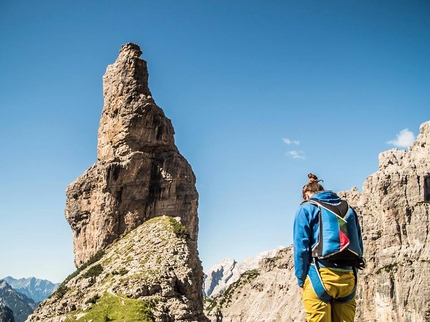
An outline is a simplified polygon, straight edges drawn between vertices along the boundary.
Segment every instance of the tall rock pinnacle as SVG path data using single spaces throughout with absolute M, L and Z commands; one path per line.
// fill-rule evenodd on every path
M 209 321 L 203 312 L 202 278 L 203 272 L 197 249 L 198 221 L 197 213 L 198 195 L 195 185 L 196 180 L 191 167 L 175 146 L 173 125 L 152 99 L 148 86 L 148 74 L 145 60 L 140 59 L 141 51 L 136 44 L 127 44 L 122 47 L 115 63 L 109 66 L 103 79 L 104 101 L 98 136 L 98 161 L 67 187 L 65 215 L 73 231 L 75 262 L 78 269 L 63 282 L 54 294 L 43 302 L 29 318 L 30 322 L 91 321 L 107 321 L 204 322 Z
M 153 217 L 162 216 L 178 217 L 186 228 L 191 241 L 197 249 L 198 219 L 197 215 L 198 195 L 195 185 L 195 176 L 189 164 L 179 152 L 174 142 L 174 130 L 170 120 L 166 117 L 162 109 L 155 104 L 148 87 L 148 74 L 146 62 L 139 57 L 142 53 L 138 45 L 128 43 L 122 47 L 115 63 L 109 66 L 103 78 L 104 105 L 98 130 L 98 161 L 67 187 L 65 216 L 73 231 L 75 263 L 78 267 L 87 261 L 98 251 L 104 249 L 126 233 Z
M 109 66 L 103 78 L 104 98 L 104 105 L 100 122 L 98 137 L 98 161 L 108 160 L 114 157 L 120 157 L 136 151 L 148 151 L 155 149 L 177 150 L 174 144 L 174 132 L 173 127 L 169 119 L 165 117 L 164 113 L 153 101 L 148 85 L 148 74 L 146 62 L 139 57 L 143 53 L 136 44 L 127 44 L 122 47 L 115 63 Z

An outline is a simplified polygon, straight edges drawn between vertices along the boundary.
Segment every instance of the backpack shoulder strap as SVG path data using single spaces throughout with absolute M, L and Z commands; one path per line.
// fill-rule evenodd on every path
M 341 200 L 339 204 L 335 205 L 324 202 L 320 200 L 310 198 L 308 201 L 313 204 L 318 206 L 320 208 L 322 207 L 326 209 L 340 217 L 343 218 L 348 214 L 350 207 L 348 203 L 344 200 Z
M 318 257 L 321 252 L 323 245 L 323 240 L 322 236 L 323 228 L 323 223 L 321 217 L 321 206 L 319 200 L 314 199 L 310 199 L 306 201 L 318 208 L 318 212 L 319 236 L 317 244 L 312 248 L 311 253 L 312 258 L 314 258 Z

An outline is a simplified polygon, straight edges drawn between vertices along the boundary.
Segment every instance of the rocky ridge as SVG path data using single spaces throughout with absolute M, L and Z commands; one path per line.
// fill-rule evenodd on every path
M 33 312 L 36 307 L 36 303 L 25 295 L 20 293 L 15 290 L 4 280 L 0 280 L 0 303 L 2 303 L 4 307 L 6 307 L 3 311 L 5 316 L 9 316 L 9 309 L 13 312 L 14 322 L 22 322 L 26 321 L 27 317 Z
M 255 269 L 243 273 L 237 281 L 233 283 L 219 296 L 205 298 L 205 311 L 207 316 L 211 321 L 218 322 L 249 322 L 267 322 L 271 321 L 275 322 L 305 321 L 299 318 L 303 317 L 301 306 L 301 301 L 298 288 L 295 282 L 292 247 L 288 247 L 277 251 L 274 257 L 262 259 L 259 263 L 259 267 Z
M 255 257 L 249 257 L 242 261 L 237 262 L 233 259 L 229 259 L 227 258 L 216 264 L 208 270 L 204 272 L 203 287 L 203 295 L 209 297 L 217 296 L 223 293 L 227 287 L 238 280 L 243 273 L 250 270 L 256 269 L 259 267 L 259 263 L 264 259 L 274 257 L 278 251 L 284 247 L 280 246 L 277 249 L 266 251 L 259 254 Z
M 413 322 L 430 321 L 430 197 L 430 122 L 425 122 L 420 127 L 420 134 L 408 151 L 393 149 L 379 154 L 379 170 L 367 178 L 363 185 L 361 195 L 356 189 L 342 194 L 361 215 L 364 232 L 367 267 L 361 274 L 358 292 L 359 299 L 357 317 L 358 321 L 402 321 Z
M 52 296 L 41 304 L 28 321 L 58 322 L 63 321 L 150 321 L 159 322 L 182 321 L 187 322 L 208 320 L 203 314 L 202 285 L 203 273 L 197 250 L 198 224 L 197 208 L 198 204 L 198 194 L 195 186 L 196 180 L 190 165 L 179 152 L 174 142 L 174 130 L 170 120 L 166 117 L 162 109 L 156 105 L 149 90 L 147 64 L 140 56 L 142 52 L 138 45 L 129 43 L 122 47 L 114 64 L 108 66 L 103 79 L 104 104 L 99 126 L 97 162 L 67 187 L 65 216 L 72 229 L 75 263 L 78 269 L 66 279 Z
M 68 278 L 51 297 L 44 301 L 28 321 L 58 322 L 65 321 L 206 321 L 201 309 L 200 303 L 195 300 L 195 292 L 200 289 L 199 279 L 195 275 L 193 270 L 198 260 L 194 247 L 190 247 L 190 240 L 184 225 L 179 223 L 178 218 L 164 216 L 150 219 L 98 254 L 88 265 L 84 265 Z
M 430 121 L 421 124 L 419 136 L 408 151 L 393 149 L 379 154 L 379 170 L 367 178 L 360 193 L 356 187 L 338 194 L 347 199 L 359 214 L 362 227 L 367 267 L 359 273 L 356 321 L 371 322 L 381 321 L 414 322 L 430 322 L 430 152 Z M 243 321 L 276 322 L 305 321 L 293 266 L 293 251 L 291 246 L 279 251 L 275 257 L 261 261 L 259 268 L 245 273 L 220 296 L 205 299 L 205 311 L 211 321 L 224 322 Z
M 47 280 L 35 278 L 35 277 L 16 279 L 10 276 L 3 278 L 10 286 L 18 292 L 23 294 L 32 299 L 37 303 L 40 302 L 50 296 L 59 285 L 58 283 L 53 283 Z

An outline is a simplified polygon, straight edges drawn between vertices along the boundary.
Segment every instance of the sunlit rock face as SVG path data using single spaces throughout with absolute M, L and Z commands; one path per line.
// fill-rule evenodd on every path
M 228 287 L 228 286 L 237 281 L 244 272 L 256 269 L 259 267 L 259 263 L 264 259 L 269 259 L 275 257 L 280 249 L 285 248 L 280 245 L 278 248 L 273 250 L 262 252 L 255 257 L 249 257 L 240 262 L 237 262 L 233 259 L 224 259 L 208 270 L 204 272 L 203 285 L 203 295 L 207 297 L 215 297 L 223 293 Z
M 424 122 L 420 128 L 420 134 L 408 151 L 393 149 L 379 154 L 379 170 L 368 177 L 364 183 L 361 194 L 357 188 L 338 194 L 348 201 L 358 212 L 362 227 L 367 268 L 359 272 L 356 321 L 371 322 L 389 321 L 406 322 L 430 322 L 430 122 Z M 291 247 L 279 251 L 273 258 L 261 260 L 258 268 L 244 274 L 221 295 L 209 298 L 205 302 L 206 315 L 214 322 L 253 321 L 269 321 L 273 322 L 304 321 L 304 315 L 294 272 L 292 251 Z
M 420 133 L 412 146 L 406 151 L 394 149 L 379 154 L 379 170 L 367 178 L 363 185 L 362 193 L 355 191 L 345 192 L 345 196 L 361 215 L 364 234 L 365 253 L 367 260 L 367 268 L 361 273 L 358 291 L 359 296 L 357 317 L 359 321 L 430 321 L 430 197 L 430 122 L 425 122 L 420 127 Z
M 138 321 L 171 322 L 175 321 L 188 322 L 204 322 L 209 320 L 203 315 L 200 277 L 194 273 L 199 264 L 198 257 L 184 226 L 180 224 L 179 218 L 163 216 L 153 218 L 145 222 L 99 253 L 73 274 L 67 278 L 52 296 L 43 302 L 30 317 L 28 321 L 58 322 L 71 321 L 83 322 L 94 321 Z
M 208 321 L 203 312 L 202 280 L 203 274 L 197 248 L 198 228 L 198 194 L 195 187 L 196 179 L 191 167 L 175 146 L 173 126 L 160 107 L 155 104 L 148 87 L 148 75 L 146 62 L 140 58 L 141 50 L 136 44 L 127 44 L 122 47 L 115 63 L 109 66 L 103 78 L 104 102 L 98 135 L 98 161 L 67 187 L 65 216 L 72 229 L 75 259 L 78 270 L 70 275 L 53 295 L 42 303 L 28 321 L 58 322 L 63 321 L 108 321 L 203 322 Z
M 195 185 L 196 179 L 191 167 L 186 160 L 179 152 L 174 142 L 174 130 L 170 120 L 165 116 L 163 110 L 155 104 L 148 87 L 148 74 L 146 62 L 140 58 L 141 51 L 138 45 L 128 44 L 122 47 L 116 62 L 108 67 L 103 79 L 104 105 L 99 126 L 98 141 L 98 161 L 72 183 L 68 186 L 65 215 L 73 231 L 75 260 L 75 265 L 80 266 L 99 250 L 103 249 L 132 229 L 151 218 L 164 215 L 178 217 L 188 230 L 191 240 L 197 244 L 198 224 L 197 210 L 198 202 L 198 195 Z

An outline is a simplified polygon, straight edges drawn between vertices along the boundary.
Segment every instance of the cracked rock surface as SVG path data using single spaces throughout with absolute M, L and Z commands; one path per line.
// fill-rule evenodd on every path
M 201 297 L 201 284 L 193 269 L 197 265 L 198 257 L 190 243 L 184 228 L 175 218 L 165 216 L 150 219 L 101 252 L 88 265 L 84 265 L 62 284 L 54 294 L 40 305 L 28 320 L 29 322 L 40 321 L 49 322 L 72 321 L 154 321 L 158 322 L 179 321 L 189 322 L 208 321 L 202 312 Z M 140 309 L 135 314 L 131 313 L 136 307 Z
M 174 130 L 171 122 L 156 104 L 148 87 L 147 62 L 140 58 L 142 52 L 138 45 L 129 43 L 122 47 L 115 62 L 107 67 L 103 80 L 104 105 L 102 110 L 98 133 L 97 162 L 67 187 L 65 215 L 73 234 L 74 261 L 78 270 L 66 279 L 57 294 L 41 304 L 29 321 L 205 321 L 201 289 L 203 273 L 197 250 L 198 226 L 198 194 L 195 186 L 196 178 L 189 163 L 179 152 L 174 141 Z M 97 261 L 92 263 L 96 255 Z M 110 307 L 117 308 L 113 312 Z
M 418 137 L 408 151 L 393 149 L 379 154 L 379 170 L 368 177 L 364 183 L 361 192 L 356 188 L 338 194 L 346 198 L 358 213 L 362 227 L 367 267 L 359 272 L 356 321 L 371 322 L 389 321 L 408 322 L 430 322 L 430 120 L 421 125 Z M 245 273 L 240 280 L 229 287 L 223 295 L 205 299 L 205 312 L 212 321 L 232 322 L 237 321 L 249 322 L 253 321 L 274 322 L 306 321 L 294 272 L 292 246 L 279 251 L 273 258 L 261 260 L 258 269 Z

